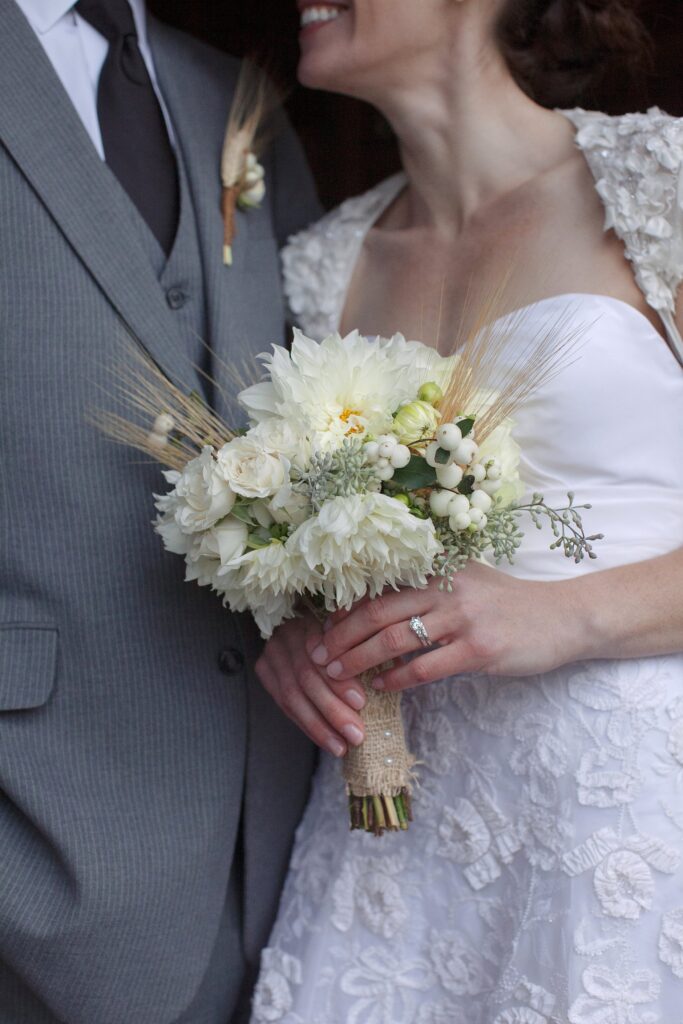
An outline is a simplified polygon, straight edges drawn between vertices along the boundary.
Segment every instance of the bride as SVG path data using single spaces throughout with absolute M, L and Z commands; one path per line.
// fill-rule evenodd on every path
M 302 5 L 301 82 L 369 100 L 388 118 L 400 141 L 404 172 L 341 207 L 291 241 L 284 253 L 285 284 L 296 323 L 314 337 L 358 327 L 366 335 L 401 333 L 438 343 L 439 306 L 471 310 L 513 269 L 511 288 L 525 312 L 510 332 L 539 330 L 563 316 L 583 326 L 583 342 L 575 362 L 531 398 L 515 418 L 524 481 L 559 505 L 570 487 L 594 505 L 587 526 L 605 533 L 597 562 L 577 566 L 548 552 L 548 539 L 532 530 L 513 570 L 472 565 L 456 578 L 453 592 L 402 590 L 334 616 L 324 634 L 312 621 L 296 620 L 279 628 L 258 665 L 262 682 L 278 703 L 326 751 L 321 760 L 254 1000 L 253 1023 L 315 1024 L 677 1024 L 683 1012 L 683 654 L 683 524 L 683 308 L 675 304 L 683 272 L 683 123 L 657 111 L 617 118 L 565 107 L 577 103 L 598 74 L 636 59 L 642 31 L 627 0 L 318 0 Z M 360 673 L 396 658 L 377 685 L 406 692 L 406 721 L 413 750 L 422 761 L 414 827 L 381 840 L 347 831 L 337 758 L 362 739 Z M 432 645 L 423 650 L 407 623 L 420 615 Z

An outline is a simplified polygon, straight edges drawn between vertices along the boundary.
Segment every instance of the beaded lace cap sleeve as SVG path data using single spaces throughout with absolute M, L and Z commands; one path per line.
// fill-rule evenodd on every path
M 346 201 L 308 228 L 291 237 L 282 252 L 282 260 L 284 287 L 291 322 L 317 341 L 338 330 L 346 295 L 357 259 L 365 237 L 369 229 L 400 191 L 405 183 L 405 175 L 397 174 L 363 194 Z
M 626 255 L 633 265 L 635 278 L 648 303 L 661 317 L 676 355 L 683 365 L 683 340 L 675 322 L 677 292 L 683 280 L 683 119 L 676 119 L 654 108 L 643 114 L 632 114 L 616 117 L 580 109 L 564 112 L 577 129 L 576 143 L 583 152 L 595 178 L 597 191 L 606 209 L 605 230 L 613 229 L 625 246 Z

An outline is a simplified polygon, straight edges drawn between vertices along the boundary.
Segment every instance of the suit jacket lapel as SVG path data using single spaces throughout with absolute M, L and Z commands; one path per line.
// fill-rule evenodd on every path
M 137 212 L 117 180 L 101 160 L 41 46 L 14 0 L 0 0 L 0 96 L 0 138 L 62 231 L 111 302 L 132 335 L 144 346 L 155 362 L 178 383 L 189 388 L 197 387 L 197 379 L 179 332 L 133 220 Z
M 224 358 L 229 354 L 231 314 L 239 304 L 248 238 L 248 217 L 238 210 L 236 216 L 237 237 L 233 265 L 228 268 L 222 263 L 223 229 L 220 204 L 221 198 L 220 164 L 223 136 L 229 113 L 236 77 L 232 83 L 227 79 L 224 96 L 217 92 L 211 71 L 201 64 L 188 61 L 186 47 L 175 31 L 149 17 L 149 38 L 161 91 L 176 129 L 176 136 L 190 186 L 202 254 L 208 317 L 208 342 L 215 351 Z

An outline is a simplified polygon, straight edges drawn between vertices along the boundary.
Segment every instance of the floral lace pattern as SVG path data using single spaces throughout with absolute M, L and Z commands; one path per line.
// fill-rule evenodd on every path
M 566 113 L 577 129 L 576 143 L 584 153 L 596 180 L 596 188 L 606 208 L 606 229 L 612 228 L 625 243 L 627 257 L 632 261 L 636 278 L 651 307 L 659 311 L 674 312 L 676 292 L 683 278 L 683 119 L 675 119 L 653 107 L 647 114 L 633 114 L 615 118 L 600 113 L 577 110 Z
M 253 1024 L 683 1024 L 683 655 L 627 661 L 580 663 L 525 680 L 466 675 L 412 691 L 404 701 L 405 728 L 421 764 L 415 828 L 380 840 L 348 831 L 338 763 L 324 755 L 296 841 L 289 875 L 255 995 Z M 683 153 L 683 124 L 658 113 L 618 119 L 576 111 L 570 114 L 607 209 L 608 224 L 621 234 L 649 302 L 666 315 L 683 265 L 675 256 L 683 240 L 677 179 Z M 293 241 L 284 255 L 289 304 L 307 332 L 320 336 L 336 329 L 346 289 L 365 231 L 403 186 L 400 176 L 342 207 Z M 673 490 L 680 485 L 680 457 L 673 445 L 664 457 Z M 555 411 L 555 424 L 576 422 L 576 400 L 566 388 L 567 406 Z M 603 381 L 614 357 L 611 349 L 591 375 Z M 673 370 L 667 356 L 656 385 L 663 390 Z M 631 367 L 642 383 L 643 363 Z M 671 546 L 672 519 L 665 534 Z
M 423 757 L 415 827 L 407 834 L 382 838 L 347 833 L 337 762 L 325 757 L 318 772 L 310 803 L 299 831 L 289 878 L 255 998 L 253 1024 L 679 1024 L 683 1019 L 683 826 L 666 813 L 664 803 L 680 805 L 683 787 L 679 746 L 683 657 L 588 663 L 524 680 L 465 676 L 411 692 L 404 705 L 411 744 Z
M 350 198 L 310 227 L 292 237 L 282 253 L 284 287 L 292 321 L 310 337 L 320 340 L 338 329 L 346 294 L 357 258 L 367 231 L 401 190 L 405 182 L 404 174 L 398 174 L 380 183 L 376 188 L 359 196 Z

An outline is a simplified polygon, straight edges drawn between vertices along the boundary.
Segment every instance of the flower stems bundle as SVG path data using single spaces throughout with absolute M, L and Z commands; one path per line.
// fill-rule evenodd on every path
M 362 830 L 381 836 L 386 831 L 407 830 L 412 819 L 411 788 L 415 759 L 410 753 L 406 744 L 401 708 L 401 695 L 377 693 L 370 684 L 375 673 L 366 673 L 362 680 L 366 696 L 366 704 L 361 714 L 366 732 L 365 742 L 359 747 L 350 749 L 343 763 L 343 776 L 346 782 L 349 801 L 350 826 L 352 830 Z

